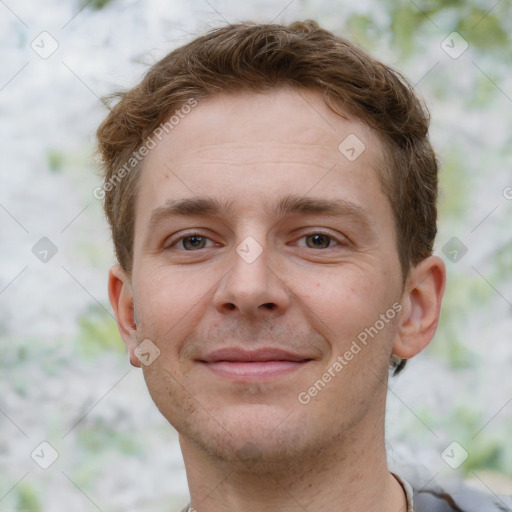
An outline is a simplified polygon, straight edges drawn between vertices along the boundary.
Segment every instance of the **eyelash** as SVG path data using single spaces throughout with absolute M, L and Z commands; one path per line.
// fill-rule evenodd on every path
M 321 235 L 326 237 L 330 239 L 330 241 L 335 241 L 338 245 L 343 246 L 347 246 L 347 239 L 340 240 L 340 239 L 328 233 L 320 231 L 312 231 L 305 234 L 298 239 L 300 240 L 309 236 L 317 235 Z M 189 232 L 176 240 L 172 242 L 172 244 L 166 246 L 165 249 L 174 249 L 177 244 L 189 238 L 197 236 L 211 241 L 211 239 L 204 235 L 199 232 Z M 326 247 L 328 248 L 318 249 L 324 251 L 328 249 L 333 249 L 333 247 Z M 198 252 L 193 250 L 181 249 L 187 252 Z M 307 249 L 313 249 L 315 248 L 304 247 Z M 206 247 L 201 249 L 208 248 Z

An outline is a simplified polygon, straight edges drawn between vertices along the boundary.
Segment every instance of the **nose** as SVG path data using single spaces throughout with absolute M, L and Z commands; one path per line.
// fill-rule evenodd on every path
M 244 253 L 242 243 L 238 252 L 233 251 L 230 260 L 228 269 L 214 295 L 215 308 L 222 314 L 241 315 L 248 318 L 268 317 L 281 315 L 288 309 L 290 298 L 288 288 L 272 265 L 266 248 L 254 259 L 254 251 L 258 249 L 249 243 L 249 251 Z

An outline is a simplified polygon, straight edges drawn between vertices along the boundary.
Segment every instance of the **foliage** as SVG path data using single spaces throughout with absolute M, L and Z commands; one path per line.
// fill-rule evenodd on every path
M 17 512 L 39 512 L 43 511 L 41 502 L 39 497 L 40 493 L 31 485 L 23 481 L 18 487 L 17 492 L 17 497 L 18 501 L 16 509 Z
M 52 172 L 56 173 L 61 171 L 64 165 L 65 160 L 65 156 L 63 152 L 59 150 L 55 149 L 49 149 L 47 152 L 47 159 L 48 167 Z
M 95 10 L 100 10 L 102 9 L 113 2 L 113 0 L 85 0 L 85 2 L 82 7 L 87 7 L 92 9 Z
M 443 431 L 446 439 L 452 439 L 461 445 L 467 452 L 468 456 L 461 466 L 460 471 L 464 477 L 472 477 L 474 472 L 485 470 L 492 470 L 504 473 L 512 474 L 512 440 L 504 429 L 483 422 L 481 411 L 473 404 L 466 403 L 458 406 L 446 415 L 434 415 L 429 411 L 423 410 L 420 415 L 424 421 L 431 425 L 435 431 Z
M 452 32 L 457 32 L 474 48 L 481 51 L 494 51 L 508 56 L 512 55 L 508 26 L 510 13 L 510 6 L 505 2 L 494 9 L 487 5 L 480 7 L 461 0 L 430 0 L 426 2 L 405 0 L 401 1 L 387 0 L 387 10 L 391 21 L 389 27 L 393 35 L 393 42 L 396 48 L 401 52 L 403 57 L 414 57 L 419 49 L 418 43 L 423 40 L 424 36 L 434 31 L 441 31 L 447 35 Z
M 107 351 L 111 351 L 119 353 L 124 353 L 125 348 L 118 331 L 116 323 L 114 319 L 108 312 L 108 311 L 96 303 L 90 305 L 85 314 L 79 318 L 79 332 L 77 340 L 77 344 L 82 354 L 86 357 L 94 357 Z
M 142 447 L 137 438 L 129 433 L 121 432 L 114 430 L 110 425 L 100 423 L 90 428 L 79 430 L 78 438 L 80 443 L 85 450 L 90 453 L 104 453 L 111 451 L 121 453 L 128 455 L 137 455 L 143 452 Z

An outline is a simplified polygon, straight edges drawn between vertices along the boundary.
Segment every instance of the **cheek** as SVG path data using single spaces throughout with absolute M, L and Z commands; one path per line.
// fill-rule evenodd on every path
M 208 281 L 208 274 L 193 272 L 180 272 L 162 268 L 141 276 L 143 285 L 137 286 L 137 300 L 139 317 L 139 336 L 154 339 L 158 345 L 158 340 L 165 340 L 165 348 L 170 348 L 169 341 L 174 340 L 181 341 L 192 330 L 204 313 L 204 307 L 207 302 L 213 283 Z M 179 350 L 178 343 L 175 347 L 171 342 L 172 349 Z
M 373 271 L 368 267 L 347 267 L 334 270 L 328 278 L 315 281 L 304 300 L 304 312 L 313 328 L 320 333 L 328 342 L 324 363 L 324 370 L 331 370 L 337 377 L 333 388 L 344 385 L 347 379 L 355 386 L 365 386 L 364 381 L 370 383 L 375 381 L 375 372 L 384 378 L 388 367 L 390 353 L 394 336 L 397 314 L 395 309 L 399 295 L 396 284 L 393 288 L 382 269 Z
M 353 334 L 365 327 L 372 325 L 378 319 L 380 314 L 385 313 L 392 305 L 397 296 L 396 292 L 380 272 L 374 272 L 369 268 L 355 268 L 338 268 L 313 284 L 306 292 L 304 300 L 305 306 L 315 313 L 321 321 L 331 328 L 333 332 L 347 331 Z

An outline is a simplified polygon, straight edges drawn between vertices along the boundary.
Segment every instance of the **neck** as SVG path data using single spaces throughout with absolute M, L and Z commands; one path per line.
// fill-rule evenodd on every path
M 312 456 L 276 467 L 241 467 L 225 461 L 214 460 L 192 443 L 180 435 L 180 442 L 185 461 L 191 500 L 191 507 L 199 512 L 226 512 L 236 510 L 243 512 L 268 512 L 277 510 L 284 512 L 301 510 L 331 512 L 405 512 L 407 508 L 405 496 L 401 486 L 388 470 L 384 442 L 384 426 L 380 423 L 366 430 L 359 423 L 358 431 L 346 432 L 343 437 L 322 451 Z

